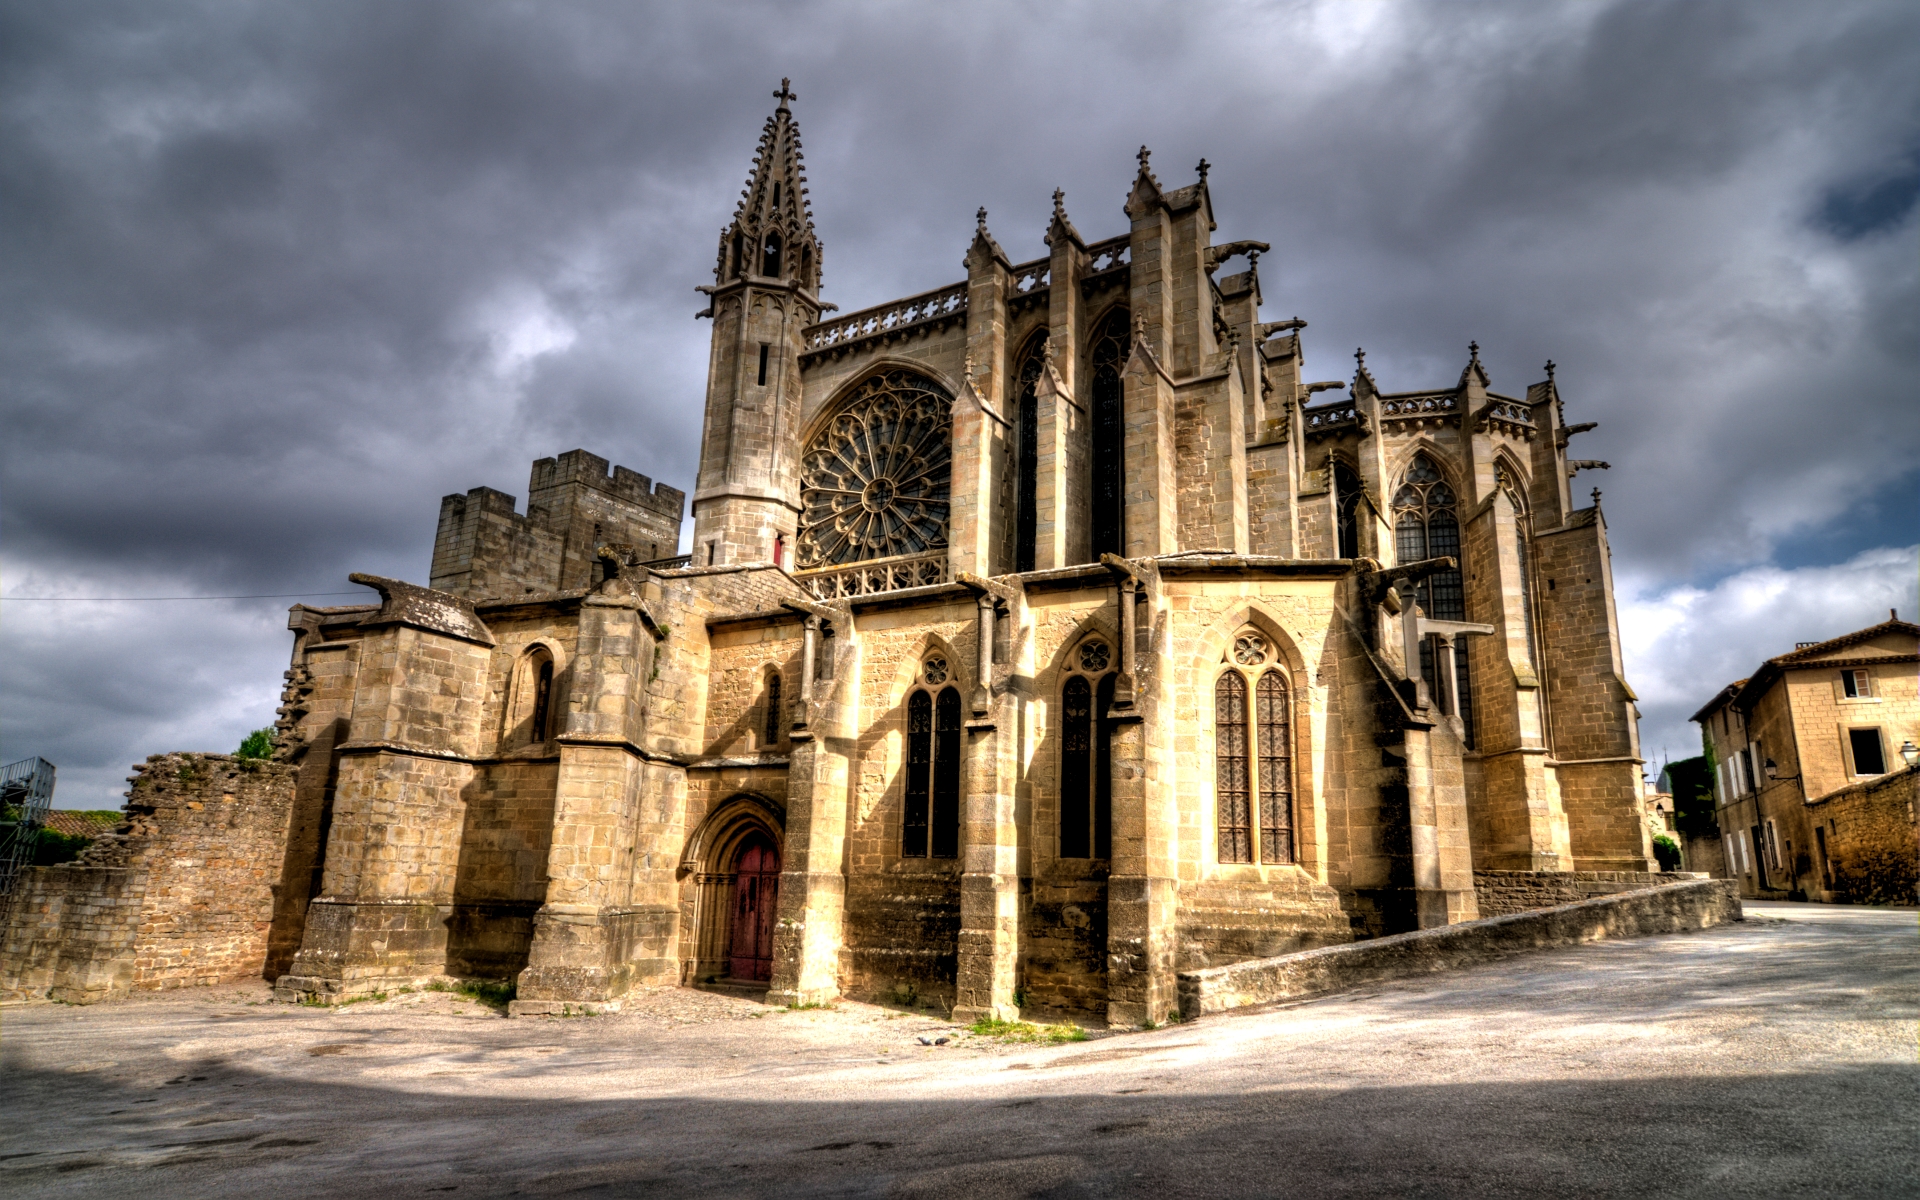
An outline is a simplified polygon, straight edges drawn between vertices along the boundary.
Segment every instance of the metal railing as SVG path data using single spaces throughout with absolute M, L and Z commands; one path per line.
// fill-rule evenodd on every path
M 20 876 L 32 862 L 40 831 L 44 826 L 54 790 L 55 766 L 36 756 L 0 767 L 0 936 L 5 934 Z

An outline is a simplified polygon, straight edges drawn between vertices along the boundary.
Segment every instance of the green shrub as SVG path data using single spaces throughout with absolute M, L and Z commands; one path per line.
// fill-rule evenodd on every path
M 1674 871 L 1680 868 L 1682 857 L 1680 847 L 1672 838 L 1663 834 L 1653 838 L 1653 852 L 1661 871 Z
M 272 727 L 266 727 L 252 731 L 246 736 L 235 753 L 236 757 L 242 759 L 267 759 L 273 754 Z
M 31 864 L 37 866 L 55 865 L 74 860 L 94 840 L 88 836 L 64 834 L 51 829 L 43 828 L 38 831 Z

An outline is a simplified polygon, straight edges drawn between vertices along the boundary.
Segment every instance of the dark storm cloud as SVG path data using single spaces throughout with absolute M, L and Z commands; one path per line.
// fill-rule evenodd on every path
M 1873 619 L 1847 606 L 1899 572 L 1832 525 L 1909 493 L 1920 430 L 1907 396 L 1920 353 L 1920 274 L 1912 251 L 1920 112 L 1920 10 L 1900 3 L 1364 4 L 1320 5 L 846 6 L 412 3 L 0 5 L 0 510 L 7 594 L 133 595 L 342 590 L 352 568 L 422 579 L 439 495 L 484 483 L 520 494 L 529 460 L 579 445 L 691 490 L 708 331 L 691 317 L 779 77 L 794 77 L 830 298 L 850 309 L 956 280 L 977 205 L 1015 260 L 1037 256 L 1055 185 L 1087 237 L 1115 234 L 1140 143 L 1169 187 L 1209 157 L 1221 238 L 1260 237 L 1268 317 L 1304 315 L 1315 377 L 1346 375 L 1356 344 L 1388 388 L 1451 383 L 1475 337 L 1501 391 L 1519 391 L 1554 356 L 1575 418 L 1603 421 L 1576 449 L 1617 465 L 1603 478 L 1627 621 L 1643 620 L 1629 674 L 1679 680 L 1649 704 L 1650 744 L 1678 739 L 1690 675 L 1777 650 L 1714 618 L 1712 598 L 1761 571 L 1784 538 L 1816 580 L 1833 602 L 1800 614 L 1802 640 Z M 271 602 L 111 606 L 9 604 L 1 627 L 0 732 L 8 757 L 40 752 L 62 764 L 63 803 L 102 803 L 134 757 L 179 746 L 225 748 L 270 715 L 286 637 Z

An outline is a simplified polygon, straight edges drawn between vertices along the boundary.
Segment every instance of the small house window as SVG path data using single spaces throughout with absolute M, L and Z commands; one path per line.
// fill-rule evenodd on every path
M 1856 775 L 1883 775 L 1886 769 L 1880 729 L 1876 728 L 1850 729 L 1848 735 Z
M 1864 669 L 1842 671 L 1841 675 L 1844 695 L 1848 698 L 1863 698 L 1872 696 L 1870 673 Z

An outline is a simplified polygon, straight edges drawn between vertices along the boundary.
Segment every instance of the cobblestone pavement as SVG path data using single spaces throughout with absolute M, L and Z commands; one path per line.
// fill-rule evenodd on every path
M 95 1007 L 9 1006 L 0 1016 L 0 1195 L 173 1197 L 494 1195 L 933 1196 L 1655 1196 L 1920 1195 L 1919 932 L 1914 911 L 1754 904 L 1745 923 L 1692 934 L 1586 946 L 1336 997 L 1064 1045 L 1007 1044 L 965 1034 L 933 1015 L 845 1003 L 829 1011 L 772 1010 L 748 998 L 679 990 L 649 991 L 617 1017 L 504 1020 L 482 1003 L 420 992 L 331 1011 L 275 1005 L 254 985 L 155 995 Z

